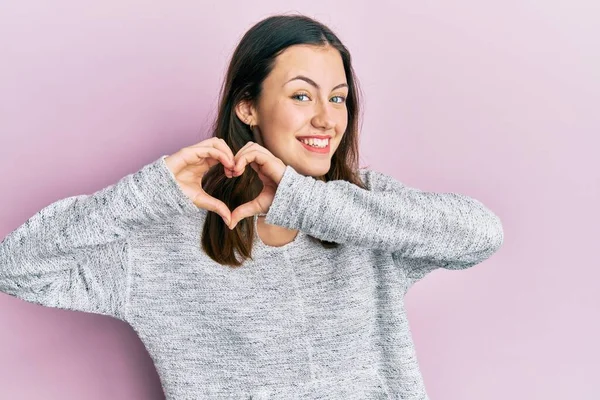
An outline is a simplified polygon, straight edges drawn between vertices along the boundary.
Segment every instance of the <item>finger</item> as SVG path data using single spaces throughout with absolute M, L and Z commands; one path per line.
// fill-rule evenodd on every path
M 211 167 L 219 162 L 229 168 L 233 168 L 235 166 L 229 159 L 228 155 L 221 150 L 215 147 L 203 147 L 205 146 L 192 149 L 192 152 L 190 156 L 190 165 L 199 164 L 197 163 L 205 162 Z
M 253 149 L 248 149 L 238 156 L 236 155 L 238 158 L 234 167 L 234 174 L 242 174 L 248 164 L 255 163 L 259 165 L 259 169 L 263 169 L 261 167 L 268 163 L 271 158 L 269 155 L 263 152 L 258 148 L 251 148 Z
M 254 146 L 249 146 L 243 150 L 245 151 L 243 152 L 239 151 L 237 155 L 236 153 L 236 161 L 235 159 L 236 163 L 239 155 L 240 156 L 244 153 L 248 151 L 256 150 L 261 152 L 269 156 L 275 157 L 268 149 L 264 147 L 257 143 L 252 142 L 248 143 Z
M 239 176 L 245 171 L 245 167 L 250 164 L 254 161 L 257 161 L 257 156 L 253 156 L 252 160 L 248 160 L 244 161 L 244 158 L 248 159 L 248 154 L 252 153 L 257 152 L 261 154 L 260 162 L 258 162 L 261 166 L 268 162 L 269 158 L 275 157 L 270 152 L 260 145 L 256 145 L 256 146 L 245 149 L 241 151 L 236 154 L 236 162 L 233 170 L 234 176 Z M 257 169 L 253 167 L 253 169 Z
M 230 211 L 228 207 L 221 201 L 211 196 L 204 193 L 200 193 L 194 200 L 195 204 L 202 208 L 216 213 L 221 216 L 227 225 L 231 222 L 232 216 Z
M 214 141 L 214 146 L 228 154 L 229 163 L 224 164 L 224 169 L 225 175 L 229 178 L 233 178 L 233 167 L 235 164 L 234 157 L 233 153 L 231 149 L 223 139 L 219 138 L 218 140 Z
M 234 155 L 231 149 L 228 145 L 224 139 L 220 138 L 214 142 L 214 146 L 219 149 L 220 149 L 229 155 L 229 157 L 232 163 L 234 163 Z
M 204 164 L 208 164 L 209 168 L 218 162 L 228 163 L 227 158 L 229 157 L 220 150 L 213 147 L 191 147 L 187 147 L 168 157 L 169 159 L 168 165 L 171 170 L 176 176 L 184 170 L 190 167 L 200 167 Z
M 240 173 L 236 175 L 233 169 L 235 165 L 235 163 L 239 155 L 243 153 L 248 148 L 254 144 L 254 142 L 249 141 L 240 149 L 234 157 L 233 160 L 233 165 L 230 169 L 231 173 L 226 176 L 231 177 L 242 175 Z M 228 173 L 227 170 L 226 173 Z
M 238 176 L 242 174 L 244 170 L 243 169 L 240 171 L 235 168 L 238 162 L 243 155 L 247 150 L 253 143 L 254 142 L 248 142 L 237 152 L 234 158 L 234 166 L 232 169 L 233 176 Z
M 234 157 L 234 162 L 236 162 L 240 155 L 247 150 L 246 149 L 248 148 L 254 144 L 255 144 L 254 142 L 250 141 L 249 141 L 239 150 L 238 151 Z
M 224 139 L 216 137 L 211 137 L 211 138 L 198 143 L 194 145 L 189 147 L 195 148 L 204 147 L 214 147 L 219 149 L 227 153 L 233 161 L 234 157 L 233 152 Z
M 231 214 L 231 221 L 228 225 L 232 231 L 239 221 L 245 219 L 243 218 L 251 217 L 262 212 L 262 210 L 257 198 L 249 202 L 243 204 L 237 207 Z
M 227 156 L 230 161 L 231 162 L 223 163 L 226 168 L 231 168 L 234 163 L 234 157 L 233 153 L 231 149 L 223 139 L 215 137 L 208 141 L 205 141 L 191 147 L 194 148 L 201 148 L 212 147 L 224 152 Z

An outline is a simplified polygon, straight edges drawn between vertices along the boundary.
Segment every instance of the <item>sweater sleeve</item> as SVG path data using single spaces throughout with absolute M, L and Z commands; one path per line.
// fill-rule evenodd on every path
M 499 217 L 477 200 L 461 194 L 428 192 L 409 187 L 389 176 L 372 170 L 360 169 L 359 172 L 367 190 L 344 180 L 325 182 L 300 174 L 288 165 L 278 187 L 272 204 L 267 214 L 265 222 L 291 229 L 298 229 L 318 239 L 390 252 L 396 264 L 405 269 L 411 284 L 435 268 L 462 269 L 478 264 L 491 256 L 503 244 L 503 228 Z
M 127 298 L 129 266 L 128 262 L 129 248 L 128 237 L 143 225 L 155 223 L 178 214 L 193 213 L 199 210 L 182 191 L 164 160 L 167 156 L 161 158 L 126 176 L 116 183 L 90 195 L 81 195 L 61 199 L 43 208 L 0 242 L 0 291 L 26 301 L 45 306 L 103 314 L 123 319 Z

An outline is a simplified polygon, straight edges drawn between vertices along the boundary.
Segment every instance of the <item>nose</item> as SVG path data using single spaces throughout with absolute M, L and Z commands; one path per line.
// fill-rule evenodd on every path
M 335 121 L 331 112 L 328 102 L 324 103 L 318 102 L 319 103 L 316 107 L 316 111 L 314 117 L 313 115 L 312 123 L 314 127 L 324 130 L 332 130 L 335 126 Z

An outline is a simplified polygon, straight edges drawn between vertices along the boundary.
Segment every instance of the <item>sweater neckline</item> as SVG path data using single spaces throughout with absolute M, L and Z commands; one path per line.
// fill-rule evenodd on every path
M 254 233 L 253 244 L 253 248 L 257 250 L 257 252 L 282 252 L 293 248 L 300 245 L 305 239 L 306 234 L 299 229 L 295 238 L 290 242 L 282 246 L 271 246 L 264 243 L 258 234 L 258 219 L 259 215 L 257 214 L 253 216 Z

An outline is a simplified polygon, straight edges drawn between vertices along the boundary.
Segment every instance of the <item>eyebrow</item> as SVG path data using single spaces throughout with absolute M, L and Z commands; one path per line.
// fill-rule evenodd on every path
M 302 75 L 297 75 L 299 76 L 296 76 L 284 83 L 284 86 L 288 83 L 294 80 L 302 80 L 308 83 L 313 86 L 318 90 L 320 89 L 320 86 L 315 82 L 311 79 L 307 77 Z M 335 90 L 342 87 L 348 87 L 348 83 L 343 83 L 334 87 L 332 90 Z

